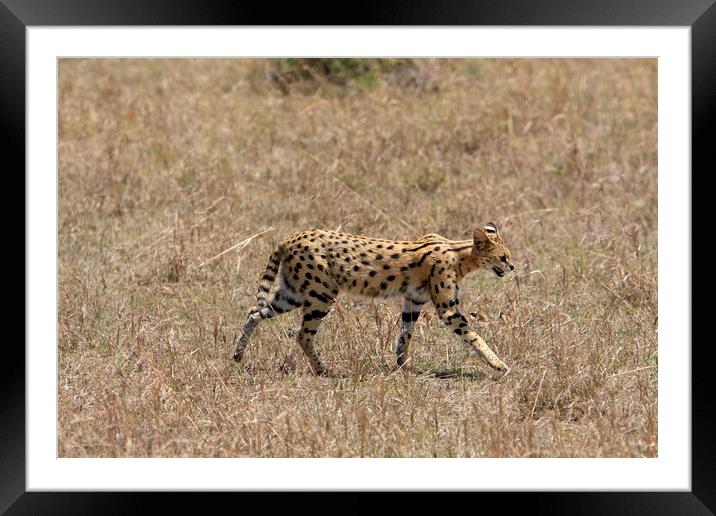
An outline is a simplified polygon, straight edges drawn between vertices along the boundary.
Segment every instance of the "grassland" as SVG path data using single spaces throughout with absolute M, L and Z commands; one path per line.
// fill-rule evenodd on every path
M 227 457 L 652 457 L 657 455 L 657 96 L 656 60 L 420 60 L 408 80 L 387 76 L 335 85 L 324 82 L 278 89 L 266 75 L 267 62 L 239 60 L 61 60 L 59 78 L 59 455 L 63 457 Z M 276 242 L 285 234 L 314 226 L 386 238 L 410 239 L 432 231 L 454 239 L 469 238 L 473 225 L 495 221 L 512 251 L 518 279 L 501 281 L 485 271 L 470 275 L 463 290 L 463 308 L 484 339 L 513 369 L 504 378 L 470 356 L 430 312 L 419 320 L 412 346 L 412 371 L 396 371 L 393 366 L 400 302 L 339 300 L 318 334 L 317 345 L 332 376 L 313 378 L 292 335 L 300 317 L 291 313 L 260 325 L 240 366 L 232 362 L 233 340 L 254 300 L 255 282 Z M 274 229 L 225 254 L 220 253 L 269 227 Z

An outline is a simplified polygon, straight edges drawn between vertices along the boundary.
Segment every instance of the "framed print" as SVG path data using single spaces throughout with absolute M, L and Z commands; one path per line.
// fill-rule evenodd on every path
M 134 491 L 512 491 L 537 511 L 709 514 L 714 506 L 709 391 L 702 346 L 691 344 L 691 168 L 709 162 L 705 131 L 713 107 L 714 8 L 709 2 L 626 4 L 606 12 L 598 4 L 546 2 L 538 12 L 507 3 L 483 13 L 477 6 L 402 10 L 367 8 L 346 28 L 320 15 L 307 26 L 280 26 L 296 20 L 293 7 L 276 13 L 200 10 L 189 4 L 135 9 L 76 1 L 60 9 L 47 3 L 4 1 L 2 8 L 2 92 L 9 147 L 26 165 L 26 350 L 5 382 L 0 501 L 9 514 L 41 511 L 125 512 L 149 499 Z

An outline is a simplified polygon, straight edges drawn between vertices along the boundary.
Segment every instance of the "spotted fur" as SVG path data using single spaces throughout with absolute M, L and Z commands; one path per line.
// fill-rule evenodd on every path
M 250 310 L 233 358 L 241 362 L 249 338 L 260 321 L 297 309 L 303 311 L 302 327 L 298 334 L 298 342 L 315 374 L 321 374 L 325 369 L 312 344 L 322 320 L 328 313 L 335 298 L 341 292 L 360 297 L 400 297 L 404 299 L 396 348 L 397 364 L 402 367 L 406 362 L 413 328 L 421 313 L 430 303 L 434 306 L 439 317 L 468 347 L 495 369 L 506 371 L 507 367 L 474 331 L 460 310 L 459 284 L 469 272 L 479 268 L 491 269 L 500 278 L 509 270 L 514 270 L 510 253 L 493 222 L 474 230 L 472 240 L 452 241 L 436 234 L 429 234 L 414 242 L 385 240 L 316 229 L 288 235 L 272 254 L 258 284 L 257 306 Z M 267 300 L 271 287 L 277 277 L 281 279 L 279 289 Z

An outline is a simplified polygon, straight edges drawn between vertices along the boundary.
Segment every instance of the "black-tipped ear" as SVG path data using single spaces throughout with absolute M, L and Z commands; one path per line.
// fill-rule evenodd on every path
M 489 234 L 493 234 L 497 235 L 499 233 L 495 224 L 491 222 L 489 222 L 484 226 L 484 231 Z

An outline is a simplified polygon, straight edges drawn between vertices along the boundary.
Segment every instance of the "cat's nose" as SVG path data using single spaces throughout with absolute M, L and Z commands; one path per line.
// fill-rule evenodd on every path
M 509 267 L 512 272 L 514 270 L 514 266 L 511 264 L 510 263 Z

